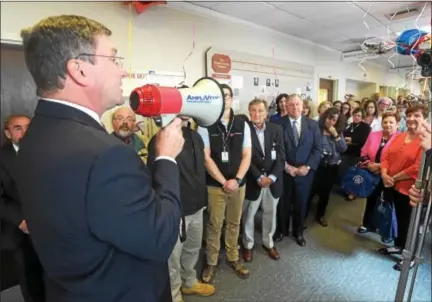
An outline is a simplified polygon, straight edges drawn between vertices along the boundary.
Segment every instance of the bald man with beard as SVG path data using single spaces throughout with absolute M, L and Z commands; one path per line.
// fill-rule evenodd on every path
M 112 135 L 115 136 L 121 140 L 126 144 L 132 147 L 137 153 L 141 154 L 145 146 L 143 142 L 137 134 L 135 134 L 135 127 L 136 117 L 134 112 L 127 106 L 118 108 L 113 114 L 112 117 L 112 121 L 113 131 Z

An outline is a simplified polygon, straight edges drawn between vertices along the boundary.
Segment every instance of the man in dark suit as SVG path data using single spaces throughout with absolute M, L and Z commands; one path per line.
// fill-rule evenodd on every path
M 5 134 L 9 141 L 0 150 L 0 208 L 1 230 L 1 249 L 2 253 L 5 257 L 2 262 L 2 268 L 13 267 L 13 263 L 16 264 L 18 279 L 23 297 L 26 302 L 41 302 L 45 301 L 45 297 L 42 267 L 34 250 L 29 234 L 26 222 L 23 215 L 14 177 L 16 160 L 21 140 L 25 134 L 31 119 L 23 115 L 12 115 L 6 119 L 5 126 Z M 8 275 L 14 276 L 16 272 L 8 271 Z M 5 275 L 5 281 L 9 277 Z
M 274 245 L 273 238 L 276 227 L 276 219 L 277 205 L 283 190 L 284 155 L 285 156 L 282 128 L 278 125 L 265 122 L 268 115 L 268 107 L 266 101 L 259 99 L 254 99 L 249 104 L 250 125 L 251 131 L 252 153 L 251 164 L 246 177 L 246 187 L 245 200 L 243 206 L 243 225 L 244 229 L 243 242 L 243 257 L 247 262 L 252 261 L 253 257 L 252 251 L 254 244 L 254 223 L 255 215 L 261 205 L 263 210 L 262 217 L 262 244 L 271 259 L 277 260 L 281 257 Z
M 52 302 L 140 302 L 171 301 L 167 260 L 178 238 L 181 217 L 179 195 L 179 174 L 175 159 L 183 145 L 180 118 L 158 133 L 155 144 L 156 158 L 152 175 L 134 150 L 106 132 L 100 123 L 100 116 L 107 110 L 123 103 L 121 84 L 125 74 L 113 43 L 110 38 L 111 31 L 98 22 L 79 16 L 56 16 L 42 20 L 30 29 L 22 32 L 26 63 L 35 81 L 41 99 L 36 108 L 34 117 L 21 146 L 18 156 L 18 168 L 17 184 L 29 230 L 36 250 L 46 273 L 47 301 Z
M 275 240 L 280 241 L 283 237 L 289 235 L 290 216 L 292 213 L 293 223 L 293 235 L 296 239 L 297 244 L 303 247 L 306 243 L 303 234 L 307 204 L 315 172 L 317 169 L 322 155 L 321 144 L 321 134 L 317 122 L 302 115 L 303 107 L 303 102 L 298 95 L 290 95 L 286 103 L 287 116 L 279 121 L 284 130 L 285 152 L 285 162 L 284 193 L 283 200 L 278 205 L 278 217 L 277 230 L 275 236 Z

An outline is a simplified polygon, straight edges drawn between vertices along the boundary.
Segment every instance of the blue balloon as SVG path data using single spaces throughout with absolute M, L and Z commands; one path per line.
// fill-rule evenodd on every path
M 396 40 L 397 48 L 396 46 L 396 51 L 398 54 L 405 55 L 417 54 L 420 50 L 419 50 L 415 48 L 413 50 L 413 47 L 421 37 L 426 36 L 424 35 L 429 34 L 425 31 L 417 29 L 412 29 L 402 32 Z

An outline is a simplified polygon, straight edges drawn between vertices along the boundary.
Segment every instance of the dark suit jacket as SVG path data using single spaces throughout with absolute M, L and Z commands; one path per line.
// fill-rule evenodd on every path
M 301 117 L 301 131 L 298 146 L 295 146 L 292 127 L 288 116 L 281 118 L 280 123 L 284 129 L 285 153 L 285 161 L 290 165 L 297 167 L 304 165 L 309 166 L 312 171 L 317 171 L 322 155 L 321 144 L 321 133 L 317 121 L 308 118 L 304 116 Z M 295 177 L 296 182 L 305 179 L 302 177 Z
M 178 238 L 180 219 L 178 169 L 176 164 L 168 160 L 158 160 L 155 165 L 153 178 L 134 150 L 106 132 L 99 123 L 82 111 L 66 105 L 40 100 L 35 111 L 35 115 L 21 144 L 18 159 L 17 183 L 25 217 L 37 252 L 46 273 L 47 302 L 137 302 L 158 301 L 169 280 L 167 261 Z
M 262 188 L 258 185 L 257 180 L 261 175 L 266 174 L 267 176 L 272 174 L 277 177 L 277 181 L 270 186 L 270 189 L 274 198 L 279 198 L 283 191 L 283 180 L 282 178 L 284 171 L 285 153 L 283 137 L 283 130 L 278 124 L 266 123 L 266 127 L 264 133 L 264 146 L 265 150 L 262 150 L 255 127 L 252 123 L 249 123 L 251 130 L 252 152 L 251 164 L 246 177 L 246 189 L 245 198 L 249 200 L 256 200 L 259 196 Z M 271 156 L 272 150 L 276 150 L 276 160 L 272 160 Z
M 12 144 L 8 143 L 0 149 L 0 212 L 1 234 L 1 241 L 0 246 L 1 250 L 12 250 L 17 248 L 25 235 L 20 231 L 18 227 L 23 220 L 21 206 L 13 175 L 15 170 L 16 158 L 16 152 Z

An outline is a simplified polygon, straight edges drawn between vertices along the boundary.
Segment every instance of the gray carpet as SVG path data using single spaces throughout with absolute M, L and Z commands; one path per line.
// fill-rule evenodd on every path
M 261 247 L 260 234 L 256 234 L 257 239 L 254 256 L 254 261 L 248 265 L 251 271 L 251 277 L 246 280 L 241 280 L 227 267 L 222 258 L 214 281 L 217 291 L 212 297 L 185 297 L 185 302 L 248 301 L 262 301 L 266 302 L 291 301 L 394 301 L 397 284 L 400 273 L 391 269 L 396 260 L 378 255 L 376 249 L 382 246 L 377 235 L 373 234 L 360 236 L 356 234 L 356 229 L 360 221 L 364 205 L 364 200 L 357 200 L 353 202 L 347 202 L 337 196 L 333 196 L 329 206 L 328 216 L 329 228 L 323 228 L 310 222 L 305 234 L 308 246 L 301 248 L 290 238 L 285 238 L 282 242 L 277 244 L 282 258 L 278 261 L 274 261 L 267 257 Z M 424 251 L 425 261 L 419 269 L 413 295 L 412 301 L 431 301 L 432 293 L 431 286 L 431 239 L 428 233 L 428 238 Z M 18 288 L 14 289 L 2 293 L 2 302 L 22 302 Z

